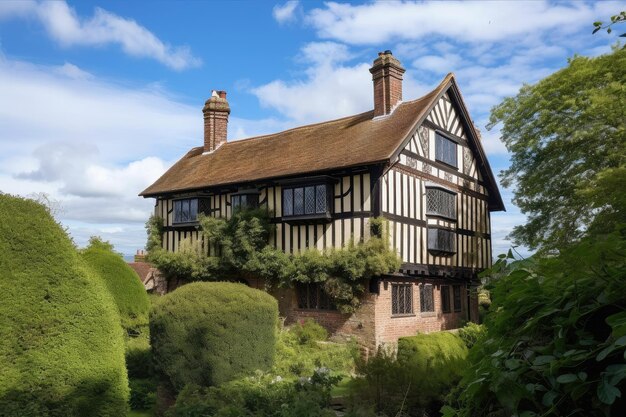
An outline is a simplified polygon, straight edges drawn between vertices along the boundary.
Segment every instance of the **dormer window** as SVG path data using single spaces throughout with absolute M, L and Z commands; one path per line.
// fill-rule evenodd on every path
M 329 188 L 327 183 L 315 184 L 299 186 L 284 186 L 282 190 L 282 216 L 287 219 L 303 219 L 301 220 L 311 219 L 330 218 L 329 195 Z
M 255 209 L 259 207 L 259 195 L 257 191 L 244 192 L 241 192 L 236 194 L 232 194 L 230 199 L 231 207 L 232 211 L 235 212 L 241 209 Z
M 197 222 L 198 212 L 198 201 L 197 197 L 192 199 L 184 199 L 174 200 L 174 213 L 173 222 L 174 224 L 187 223 L 192 223 Z
M 435 159 L 440 162 L 442 162 L 453 167 L 458 168 L 457 157 L 457 146 L 456 142 L 455 142 L 439 133 L 440 132 L 436 132 L 435 139 Z

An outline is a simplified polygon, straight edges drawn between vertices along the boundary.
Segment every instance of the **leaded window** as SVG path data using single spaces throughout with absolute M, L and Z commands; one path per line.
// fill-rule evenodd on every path
M 298 308 L 303 309 L 333 310 L 337 310 L 332 300 L 324 290 L 319 283 L 300 283 L 296 285 Z
M 445 313 L 450 313 L 451 311 L 450 298 L 450 287 L 446 285 L 442 285 L 444 286 L 441 286 L 441 296 L 442 312 Z
M 435 150 L 435 160 L 443 162 L 454 167 L 458 167 L 457 160 L 457 144 L 453 141 L 443 136 L 438 132 L 436 133 Z
M 392 315 L 413 314 L 413 307 L 412 284 L 391 284 L 392 296 Z
M 432 284 L 421 284 L 420 287 L 420 311 L 424 313 L 425 312 L 435 312 L 434 305 L 434 290 Z
M 440 188 L 432 187 L 426 187 L 426 215 L 434 215 L 441 216 L 452 219 L 456 219 L 456 194 Z
M 233 212 L 237 211 L 241 209 L 249 209 L 258 208 L 259 201 L 259 197 L 257 193 L 249 193 L 245 194 L 236 194 L 231 196 L 231 207 Z
M 283 188 L 282 194 L 283 216 L 312 216 L 321 214 L 325 214 L 329 211 L 328 204 L 328 199 L 327 195 L 328 191 L 326 183 L 308 186 Z
M 456 235 L 453 231 L 445 229 L 435 228 L 428 228 L 428 250 L 431 251 L 441 253 L 456 253 L 456 248 L 455 239 Z
M 453 301 L 454 311 L 456 312 L 460 312 L 462 308 L 461 305 L 461 286 L 459 285 L 454 285 L 453 288 Z
M 173 223 L 183 223 L 196 222 L 198 214 L 198 199 L 181 199 L 174 201 L 174 214 Z

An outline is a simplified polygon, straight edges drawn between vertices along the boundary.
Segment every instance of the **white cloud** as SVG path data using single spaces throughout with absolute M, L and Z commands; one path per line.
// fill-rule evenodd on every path
M 100 46 L 110 44 L 118 44 L 125 53 L 132 56 L 152 58 L 173 69 L 180 70 L 200 65 L 202 60 L 193 56 L 189 48 L 184 46 L 174 47 L 163 42 L 147 29 L 131 19 L 124 18 L 97 7 L 92 18 L 82 20 L 73 9 L 64 1 L 37 2 L 31 1 L 22 3 L 14 2 L 0 2 L 0 19 L 14 17 L 28 17 L 36 19 L 42 24 L 50 36 L 61 45 L 66 47 L 78 45 L 89 46 Z
M 292 21 L 296 20 L 296 13 L 299 3 L 299 1 L 292 0 L 294 1 L 288 1 L 282 5 L 275 5 L 272 11 L 273 16 L 276 21 L 281 24 Z
M 599 2 L 593 5 L 580 2 L 566 4 L 543 1 L 499 2 L 466 2 L 462 1 L 440 2 L 435 1 L 419 2 L 395 2 L 381 1 L 359 5 L 354 5 L 331 2 L 325 3 L 323 8 L 318 8 L 310 11 L 306 20 L 316 29 L 321 38 L 332 39 L 351 44 L 378 44 L 395 40 L 416 40 L 434 35 L 438 35 L 465 42 L 479 42 L 502 41 L 539 30 L 555 28 L 564 33 L 572 33 L 583 25 L 588 25 L 599 17 L 605 16 L 611 13 L 619 3 L 615 2 Z

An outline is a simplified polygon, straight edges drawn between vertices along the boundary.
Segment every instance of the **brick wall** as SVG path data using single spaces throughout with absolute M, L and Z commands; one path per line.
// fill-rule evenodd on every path
M 354 337 L 365 350 L 365 354 L 373 351 L 380 345 L 396 346 L 398 338 L 423 333 L 454 329 L 467 320 L 467 288 L 461 284 L 461 312 L 454 312 L 452 286 L 459 283 L 437 279 L 394 278 L 378 282 L 379 294 L 366 292 L 360 308 L 353 314 L 342 314 L 337 311 L 299 309 L 297 305 L 297 295 L 294 289 L 275 289 L 270 292 L 278 301 L 280 313 L 286 325 L 310 318 L 326 328 L 334 339 L 347 340 Z M 406 316 L 392 316 L 392 285 L 397 283 L 411 284 L 413 299 L 413 314 Z M 420 297 L 419 284 L 433 284 L 434 312 L 420 313 Z M 441 285 L 450 285 L 450 313 L 443 313 L 441 306 Z M 470 302 L 473 321 L 478 318 L 478 304 L 475 294 Z M 263 281 L 249 280 L 250 285 L 255 288 L 264 289 Z

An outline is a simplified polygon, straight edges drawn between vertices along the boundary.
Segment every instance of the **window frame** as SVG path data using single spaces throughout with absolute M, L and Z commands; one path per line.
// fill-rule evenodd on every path
M 231 212 L 234 213 L 237 211 L 241 210 L 241 201 L 242 197 L 246 196 L 246 209 L 258 209 L 260 205 L 259 204 L 259 197 L 260 193 L 256 190 L 243 190 L 243 191 L 235 193 L 230 194 L 229 202 L 231 207 Z M 251 195 L 255 197 L 253 205 L 249 204 L 248 200 Z M 238 204 L 234 204 L 234 200 L 232 199 L 236 199 L 240 201 Z
M 427 250 L 432 253 L 446 255 L 452 255 L 457 253 L 457 249 L 456 245 L 457 237 L 455 230 L 448 229 L 439 227 L 427 227 Z M 451 247 L 440 247 L 439 233 L 448 233 L 450 237 Z M 431 232 L 437 232 L 437 247 L 431 247 Z
M 458 156 L 458 149 L 459 143 L 444 133 L 436 129 L 435 134 L 435 160 L 446 165 L 454 168 L 457 170 L 459 169 Z M 444 143 L 453 145 L 454 151 L 451 155 L 454 155 L 454 161 L 447 161 L 444 159 L 442 159 L 444 150 L 441 150 L 442 158 L 439 158 L 440 154 L 439 150 L 441 149 L 439 143 Z
M 177 226 L 183 225 L 198 224 L 198 215 L 201 213 L 200 208 L 200 198 L 196 197 L 186 197 L 184 198 L 178 198 L 172 200 L 172 225 Z M 191 202 L 195 200 L 195 209 L 196 215 L 194 219 L 182 220 L 177 220 L 177 205 L 181 204 L 182 207 L 183 202 L 189 202 L 189 214 L 191 218 L 192 209 Z
M 413 287 L 413 283 L 391 283 L 391 317 L 399 317 L 414 316 Z M 402 308 L 400 308 L 400 304 L 402 304 Z M 401 299 L 402 303 L 400 303 Z
M 337 308 L 328 294 L 323 289 L 320 283 L 297 283 L 295 287 L 296 293 L 296 305 L 299 310 L 332 311 L 337 311 Z M 306 291 L 306 295 L 304 297 L 304 303 L 300 303 L 303 301 L 302 291 Z M 312 294 L 315 293 L 315 302 L 312 302 Z
M 420 284 L 420 314 L 431 315 L 435 313 L 434 285 L 430 283 Z M 428 287 L 430 290 L 430 303 L 426 303 L 425 291 Z M 432 308 L 430 310 L 426 310 L 427 306 Z M 426 305 L 432 303 L 431 307 Z
M 457 313 L 462 311 L 462 300 L 461 285 L 453 285 L 453 297 L 452 295 L 453 303 L 453 310 L 456 314 Z M 457 289 L 458 291 L 458 307 L 457 304 Z
M 446 314 L 452 312 L 451 305 L 452 305 L 451 300 L 450 294 L 451 290 L 450 289 L 450 285 L 441 285 L 440 289 L 441 299 L 441 306 L 442 312 Z
M 426 198 L 426 216 L 439 217 L 451 220 L 456 222 L 458 217 L 457 206 L 457 193 L 440 186 L 436 185 L 429 184 L 425 186 Z M 428 195 L 429 191 L 440 192 L 452 195 L 452 211 L 455 213 L 451 216 L 446 213 L 442 213 L 429 210 L 429 199 Z
M 326 181 L 317 181 L 315 182 L 305 182 L 285 184 L 281 186 L 281 218 L 286 221 L 303 220 L 316 220 L 314 219 L 330 220 L 332 207 L 331 203 L 332 199 L 331 191 L 333 185 Z M 313 212 L 307 212 L 307 194 L 308 190 L 312 190 L 313 194 Z M 325 209 L 319 211 L 318 202 L 318 195 L 324 195 Z M 301 208 L 300 213 L 296 213 L 296 190 L 301 191 L 301 200 L 297 206 Z M 286 192 L 290 193 L 291 205 L 290 210 L 285 210 Z M 324 187 L 324 191 L 320 193 L 320 187 Z M 286 214 L 287 211 L 291 214 Z

